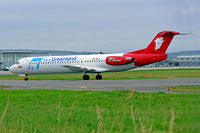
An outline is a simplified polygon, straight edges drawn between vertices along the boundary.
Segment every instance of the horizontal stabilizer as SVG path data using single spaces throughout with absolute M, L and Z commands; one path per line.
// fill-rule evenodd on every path
M 191 35 L 193 33 L 180 33 L 177 35 Z

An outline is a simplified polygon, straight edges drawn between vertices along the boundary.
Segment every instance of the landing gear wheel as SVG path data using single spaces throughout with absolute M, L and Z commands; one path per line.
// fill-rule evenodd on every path
M 102 78 L 102 76 L 100 75 L 96 75 L 96 80 L 101 80 Z
M 83 75 L 83 80 L 89 80 L 90 76 L 89 78 L 89 75 Z
M 28 78 L 24 78 L 24 81 L 28 81 L 29 79 Z

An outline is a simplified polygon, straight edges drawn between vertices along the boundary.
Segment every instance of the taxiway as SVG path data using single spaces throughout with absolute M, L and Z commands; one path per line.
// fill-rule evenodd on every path
M 123 90 L 123 89 L 130 90 L 134 87 L 135 91 L 142 92 L 165 92 L 168 90 L 162 87 L 165 87 L 163 86 L 183 85 L 200 85 L 200 79 L 198 78 L 183 78 L 179 79 L 139 79 L 119 80 L 91 80 L 87 81 L 77 80 L 31 80 L 27 81 L 19 80 L 0 80 L 0 85 L 12 86 L 6 89 L 59 89 L 78 90 L 83 90 L 104 91 Z

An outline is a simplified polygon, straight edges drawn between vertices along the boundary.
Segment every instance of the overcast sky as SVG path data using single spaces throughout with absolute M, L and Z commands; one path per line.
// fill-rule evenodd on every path
M 192 33 L 192 35 L 184 36 L 176 36 L 168 50 L 170 52 L 189 50 L 200 50 L 200 0 L 0 0 L 0 49 L 32 49 L 55 50 L 78 51 L 84 51 L 97 52 L 101 51 L 106 52 L 125 52 L 137 50 L 146 47 L 158 32 L 165 30 L 172 30 L 185 33 Z

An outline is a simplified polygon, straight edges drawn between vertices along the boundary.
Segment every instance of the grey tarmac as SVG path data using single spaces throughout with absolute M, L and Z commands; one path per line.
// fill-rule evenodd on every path
M 134 87 L 135 91 L 142 92 L 167 92 L 167 89 L 163 88 L 164 86 L 183 85 L 200 85 L 200 78 L 180 78 L 176 79 L 138 79 L 118 80 L 90 80 L 86 81 L 80 80 L 31 80 L 27 81 L 19 80 L 0 80 L 0 85 L 12 86 L 6 89 L 57 89 L 76 90 L 82 90 L 103 91 L 124 90 L 122 89 L 130 90 Z

